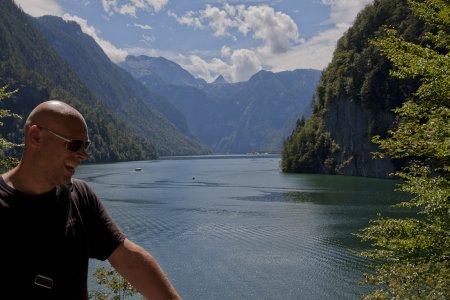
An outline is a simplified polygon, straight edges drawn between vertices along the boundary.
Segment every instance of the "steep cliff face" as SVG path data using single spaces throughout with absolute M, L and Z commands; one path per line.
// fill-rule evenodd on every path
M 330 104 L 329 109 L 324 116 L 325 127 L 330 133 L 334 140 L 339 146 L 339 151 L 333 154 L 333 158 L 336 163 L 335 169 L 338 174 L 354 176 L 377 177 L 382 179 L 395 170 L 395 166 L 391 160 L 387 158 L 383 159 L 373 159 L 372 152 L 378 151 L 377 147 L 370 141 L 375 125 L 386 127 L 382 131 L 386 132 L 388 128 L 394 121 L 394 116 L 392 112 L 378 111 L 373 110 L 366 107 L 360 102 L 344 99 Z

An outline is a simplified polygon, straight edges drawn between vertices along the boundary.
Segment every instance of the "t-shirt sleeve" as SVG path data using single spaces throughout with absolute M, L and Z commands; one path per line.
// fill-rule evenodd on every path
M 125 239 L 126 237 L 115 222 L 111 217 L 106 208 L 95 193 L 93 191 L 85 182 L 77 180 L 73 180 L 74 192 L 76 192 L 79 199 L 80 210 L 87 235 L 89 252 L 89 257 L 101 260 L 106 260 Z

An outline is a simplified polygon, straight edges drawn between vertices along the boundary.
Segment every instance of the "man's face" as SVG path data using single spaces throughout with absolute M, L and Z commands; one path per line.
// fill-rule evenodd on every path
M 86 127 L 82 122 L 77 122 L 62 126 L 56 126 L 50 124 L 48 129 L 41 128 L 45 137 L 45 143 L 41 150 L 40 148 L 42 160 L 41 167 L 46 180 L 53 185 L 67 184 L 71 182 L 71 179 L 74 174 L 76 169 L 80 163 L 89 157 L 83 146 L 77 151 L 74 152 L 67 149 L 68 142 L 63 139 L 74 140 L 88 141 L 89 139 Z

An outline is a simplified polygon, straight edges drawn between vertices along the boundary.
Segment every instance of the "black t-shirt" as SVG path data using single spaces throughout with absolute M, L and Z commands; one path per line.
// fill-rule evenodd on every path
M 87 287 L 88 265 L 89 258 L 95 258 L 101 260 L 106 260 L 124 240 L 125 236 L 111 218 L 98 198 L 85 182 L 73 179 L 71 185 L 59 186 L 47 193 L 40 195 L 30 195 L 22 193 L 8 186 L 0 175 L 0 299 L 88 299 Z M 51 290 L 38 284 L 46 286 L 52 285 Z

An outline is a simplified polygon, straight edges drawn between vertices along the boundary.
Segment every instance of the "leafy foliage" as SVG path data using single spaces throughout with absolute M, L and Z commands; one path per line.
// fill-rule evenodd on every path
M 106 291 L 93 290 L 89 292 L 89 299 L 100 300 L 123 300 L 133 296 L 137 294 L 137 292 L 126 279 L 125 279 L 113 269 L 108 269 L 104 267 L 98 267 L 94 273 L 98 285 L 106 287 Z
M 330 156 L 340 148 L 332 139 L 329 132 L 323 130 L 323 123 L 320 118 L 313 116 L 306 123 L 304 118 L 298 121 L 294 132 L 289 141 L 285 141 L 282 151 L 282 156 L 281 167 L 284 172 L 296 172 L 313 173 L 323 165 L 327 173 L 334 173 L 334 159 Z
M 421 86 L 401 107 L 395 110 L 399 118 L 396 128 L 384 139 L 377 135 L 374 140 L 384 152 L 376 154 L 380 156 L 389 155 L 393 157 L 406 158 L 411 162 L 396 174 L 404 180 L 398 190 L 412 194 L 411 199 L 397 205 L 417 210 L 418 215 L 414 218 L 402 219 L 384 218 L 380 216 L 358 235 L 364 240 L 371 241 L 374 247 L 361 254 L 378 262 L 374 267 L 374 273 L 367 275 L 365 283 L 374 285 L 377 289 L 371 294 L 367 295 L 365 299 L 446 299 L 450 293 L 450 125 L 450 2 L 443 0 L 435 0 L 419 1 L 410 1 L 411 9 L 427 23 L 428 29 L 420 44 L 409 41 L 396 30 L 388 27 L 385 31 L 386 36 L 376 39 L 372 42 L 391 60 L 395 67 L 391 74 L 399 78 L 418 78 Z
M 19 147 L 21 145 L 8 141 L 4 138 L 0 136 L 0 171 L 11 168 L 18 163 L 18 159 L 5 155 L 5 151 L 7 151 L 15 147 Z M 4 123 L 1 120 L 1 119 L 10 117 L 18 119 L 21 119 L 21 117 L 7 109 L 0 109 L 0 127 L 2 127 Z M 0 87 L 0 102 L 12 96 L 16 91 L 8 92 L 6 91 L 9 86 Z

